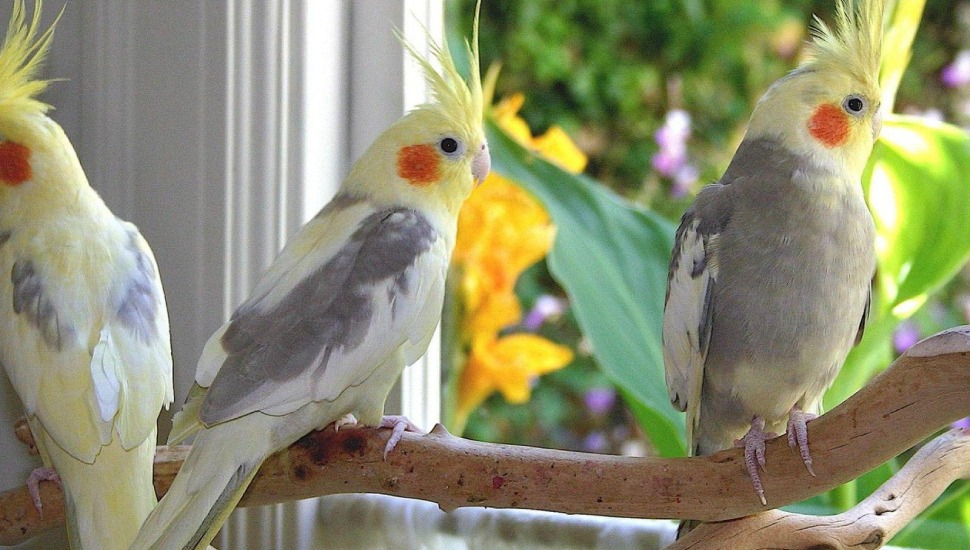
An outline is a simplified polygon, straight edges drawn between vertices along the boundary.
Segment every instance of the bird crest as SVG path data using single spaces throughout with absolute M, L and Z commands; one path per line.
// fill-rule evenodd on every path
M 14 113 L 46 113 L 51 107 L 35 97 L 45 90 L 50 81 L 35 78 L 48 53 L 56 21 L 46 31 L 40 32 L 40 22 L 42 10 L 42 0 L 36 0 L 33 15 L 27 20 L 25 0 L 15 0 L 5 37 L 0 50 L 0 116 L 8 116 Z
M 813 40 L 808 47 L 808 57 L 799 68 L 809 70 L 845 72 L 874 90 L 878 90 L 883 30 L 883 0 L 838 0 L 834 25 L 830 27 L 815 15 L 812 32 Z
M 481 126 L 484 109 L 479 56 L 478 36 L 480 1 L 474 19 L 472 43 L 465 42 L 465 47 L 469 61 L 470 82 L 466 82 L 457 69 L 446 39 L 439 45 L 433 39 L 429 39 L 430 49 L 432 56 L 440 66 L 440 71 L 398 33 L 398 37 L 405 48 L 422 69 L 430 92 L 431 101 L 417 106 L 416 111 L 427 111 L 435 114 L 455 125 L 470 135 L 475 134 Z

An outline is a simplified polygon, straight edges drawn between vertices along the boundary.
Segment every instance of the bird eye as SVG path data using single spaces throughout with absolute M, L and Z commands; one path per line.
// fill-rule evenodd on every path
M 450 155 L 458 152 L 460 148 L 460 144 L 458 140 L 454 138 L 450 137 L 445 137 L 439 141 L 439 146 L 440 150 L 446 154 Z
M 866 110 L 867 102 L 862 97 L 855 95 L 851 95 L 844 100 L 843 105 L 844 110 L 850 114 L 857 115 L 861 114 Z

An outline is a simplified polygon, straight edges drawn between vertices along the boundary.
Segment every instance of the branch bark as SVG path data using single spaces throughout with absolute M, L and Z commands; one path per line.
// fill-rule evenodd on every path
M 850 550 L 879 548 L 937 499 L 955 479 L 970 478 L 970 429 L 956 428 L 945 433 L 920 449 L 901 470 L 871 495 L 846 512 L 824 517 L 796 514 L 775 510 L 729 521 L 701 524 L 666 550 L 715 550 L 728 547 L 738 550 L 767 548 Z
M 482 443 L 454 437 L 438 426 L 427 435 L 407 434 L 385 462 L 380 456 L 389 434 L 386 430 L 326 430 L 312 433 L 266 461 L 241 502 L 243 506 L 274 503 L 330 494 L 363 492 L 417 498 L 438 503 L 444 511 L 466 506 L 533 509 L 623 517 L 696 519 L 704 521 L 724 521 L 765 511 L 745 474 L 740 449 L 729 450 L 702 458 L 631 458 Z M 768 471 L 763 477 L 769 507 L 778 507 L 807 499 L 855 478 L 919 443 L 946 425 L 970 415 L 970 325 L 939 333 L 917 344 L 868 385 L 827 414 L 808 424 L 817 477 L 812 477 L 783 437 L 767 443 Z M 60 489 L 52 483 L 40 484 L 45 507 L 43 519 L 35 512 L 24 487 L 0 494 L 0 544 L 15 544 L 64 521 Z M 160 446 L 156 458 L 156 491 L 165 493 L 189 448 Z

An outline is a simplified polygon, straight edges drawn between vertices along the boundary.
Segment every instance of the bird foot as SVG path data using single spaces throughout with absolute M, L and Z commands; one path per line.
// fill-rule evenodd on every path
M 787 431 L 789 446 L 794 450 L 797 445 L 802 459 L 809 472 L 812 476 L 816 475 L 813 469 L 813 460 L 810 454 L 807 433 L 807 422 L 816 418 L 818 415 L 801 411 L 798 407 L 793 407 L 790 412 L 787 427 Z
M 734 442 L 735 446 L 744 449 L 744 461 L 747 472 L 752 481 L 754 489 L 763 505 L 767 504 L 763 486 L 758 469 L 759 465 L 762 471 L 766 471 L 765 450 L 765 441 L 774 437 L 778 434 L 764 431 L 765 425 L 765 420 L 756 416 L 752 420 L 750 429 L 742 438 Z
M 40 481 L 52 481 L 60 485 L 61 481 L 59 476 L 53 468 L 47 467 L 41 467 L 33 470 L 26 481 L 28 492 L 33 502 L 34 506 L 41 518 L 43 518 L 43 508 L 39 488 Z
M 15 433 L 17 438 L 28 447 L 28 454 L 33 455 L 38 455 L 39 451 L 29 425 L 28 421 L 26 417 L 22 417 L 15 422 Z
M 339 432 L 340 429 L 345 426 L 355 426 L 359 423 L 356 418 L 352 413 L 348 413 L 337 420 L 333 423 L 335 432 Z
M 385 447 L 382 457 L 386 460 L 388 455 L 396 446 L 401 439 L 405 431 L 424 434 L 426 432 L 411 422 L 408 418 L 398 415 L 383 416 L 378 428 L 392 428 L 392 433 Z

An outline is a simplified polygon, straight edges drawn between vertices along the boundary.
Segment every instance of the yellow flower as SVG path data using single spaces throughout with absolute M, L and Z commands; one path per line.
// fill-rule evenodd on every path
M 495 332 L 521 318 L 521 308 L 514 294 L 515 283 L 522 272 L 547 254 L 553 241 L 554 229 L 546 212 L 538 202 L 511 181 L 496 175 L 490 175 L 472 194 L 463 207 L 458 223 L 458 235 L 453 259 L 461 268 L 461 289 L 466 319 L 464 323 L 467 337 L 485 332 Z
M 525 403 L 531 395 L 530 382 L 535 377 L 560 369 L 573 360 L 573 352 L 568 348 L 554 343 L 533 334 L 520 333 L 498 338 L 493 336 L 477 338 L 474 342 L 466 365 L 460 376 L 457 413 L 458 424 L 463 426 L 469 414 L 496 390 L 501 391 L 506 400 L 512 403 Z
M 493 115 L 498 125 L 507 133 L 522 145 L 569 172 L 578 173 L 582 172 L 588 162 L 588 158 L 576 145 L 561 127 L 555 125 L 550 127 L 544 135 L 534 138 L 527 124 L 517 113 L 524 103 L 524 94 L 516 93 L 503 100 L 493 108 Z
M 493 173 L 467 199 L 459 216 L 457 238 L 453 257 L 463 315 L 458 342 L 467 358 L 458 378 L 452 429 L 461 434 L 469 414 L 495 391 L 500 391 L 510 403 L 523 403 L 529 399 L 531 380 L 540 375 L 562 368 L 572 360 L 572 350 L 535 335 L 521 334 L 499 337 L 501 329 L 520 321 L 523 307 L 515 293 L 515 284 L 522 272 L 547 255 L 553 242 L 555 230 L 543 206 L 514 182 Z M 529 149 L 569 171 L 577 173 L 584 169 L 587 159 L 561 128 L 554 126 L 541 136 L 534 137 L 526 122 L 517 115 L 524 102 L 523 94 L 514 94 L 492 108 L 495 120 L 509 135 Z

